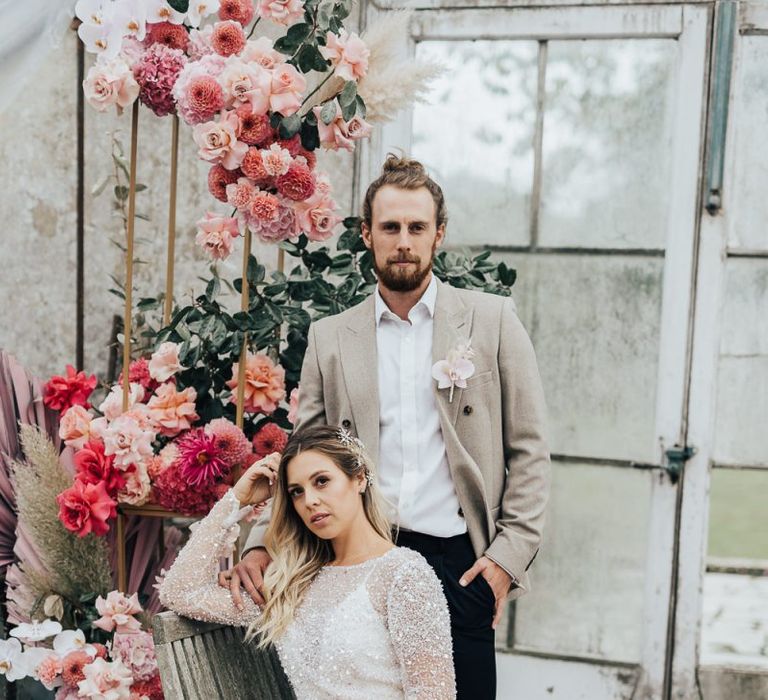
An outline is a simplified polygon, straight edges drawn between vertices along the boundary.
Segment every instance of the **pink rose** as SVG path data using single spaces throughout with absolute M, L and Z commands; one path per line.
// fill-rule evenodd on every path
M 199 155 L 202 159 L 215 163 L 221 163 L 226 169 L 233 170 L 239 166 L 248 150 L 248 145 L 238 140 L 239 119 L 235 111 L 223 112 L 218 122 L 213 121 L 197 125 L 193 128 L 193 137 L 199 148 Z
M 64 527 L 82 537 L 92 532 L 100 536 L 105 535 L 109 530 L 108 520 L 116 516 L 116 502 L 108 494 L 104 483 L 94 484 L 87 484 L 77 478 L 71 487 L 59 494 L 56 498 L 59 508 L 58 516 Z
M 130 465 L 142 462 L 153 454 L 152 443 L 156 436 L 154 431 L 143 423 L 141 417 L 127 413 L 120 416 L 110 423 L 104 434 L 105 455 L 114 455 L 115 466 L 119 469 L 124 470 Z
M 241 54 L 242 60 L 249 63 L 254 62 L 258 64 L 263 68 L 271 70 L 280 62 L 281 56 L 273 47 L 272 41 L 267 37 L 263 36 L 256 40 L 249 40 L 246 45 Z
M 183 430 L 188 430 L 199 417 L 195 411 L 196 390 L 191 386 L 181 391 L 177 391 L 174 383 L 167 383 L 160 386 L 148 403 L 150 417 L 158 428 L 160 434 L 169 437 L 175 436 Z
M 296 68 L 289 64 L 281 64 L 273 70 L 272 79 L 270 105 L 272 111 L 279 112 L 284 116 L 289 116 L 297 112 L 301 106 L 303 94 L 307 86 L 306 80 Z
M 104 401 L 100 404 L 99 409 L 109 421 L 113 420 L 123 413 L 123 388 L 121 384 L 113 386 Z M 143 401 L 145 397 L 145 390 L 140 384 L 131 382 L 129 386 L 129 391 L 128 410 L 130 410 Z
M 74 405 L 67 410 L 62 416 L 59 427 L 59 435 L 64 441 L 66 445 L 77 449 L 81 449 L 89 439 L 92 416 L 83 406 L 78 405 Z
M 275 364 L 268 355 L 262 353 L 254 354 L 248 353 L 246 361 L 244 399 L 244 407 L 247 412 L 271 414 L 276 410 L 279 404 L 285 398 L 285 370 L 280 366 Z M 236 402 L 238 376 L 238 363 L 234 363 L 232 379 L 225 384 L 233 391 L 231 402 Z
M 147 467 L 144 463 L 139 463 L 134 465 L 124 472 L 125 484 L 117 493 L 117 501 L 120 503 L 125 503 L 136 506 L 142 505 L 148 501 L 151 491 L 151 485 Z
M 92 625 L 110 633 L 113 629 L 118 633 L 135 632 L 141 629 L 140 623 L 134 616 L 143 611 L 138 599 L 138 594 L 134 593 L 130 598 L 119 591 L 115 590 L 109 592 L 106 599 L 101 596 L 96 597 L 95 606 L 101 617 L 97 620 Z
M 179 355 L 180 345 L 169 341 L 162 343 L 152 355 L 149 364 L 149 372 L 151 377 L 157 381 L 162 383 L 167 381 L 179 371 L 183 369 L 179 359 Z
M 128 64 L 122 60 L 117 58 L 103 63 L 98 62 L 91 67 L 83 84 L 85 97 L 89 104 L 99 112 L 103 112 L 112 106 L 116 106 L 119 115 L 125 107 L 132 104 L 138 96 L 140 89 Z
M 334 233 L 335 228 L 343 219 L 336 214 L 337 207 L 336 203 L 326 195 L 317 192 L 305 202 L 297 202 L 296 207 L 299 223 L 302 229 L 311 241 L 323 241 L 329 239 Z
M 256 63 L 248 63 L 236 56 L 230 56 L 227 60 L 224 68 L 218 79 L 224 91 L 225 105 L 236 108 L 244 104 L 250 104 L 252 113 L 265 115 L 269 108 L 269 102 L 271 91 L 271 76 L 269 72 Z
M 212 259 L 225 259 L 231 254 L 234 241 L 239 237 L 239 231 L 237 219 L 218 215 L 207 211 L 205 217 L 197 222 L 198 232 L 195 241 L 209 254 Z M 236 185 L 227 185 L 227 191 L 231 187 L 236 187 Z
M 78 683 L 79 697 L 84 698 L 91 698 L 95 700 L 130 700 L 130 689 L 133 682 L 132 672 L 120 661 L 108 662 L 101 658 L 97 658 L 83 668 L 84 678 Z
M 304 5 L 302 0 L 259 0 L 257 11 L 260 16 L 273 22 L 287 26 L 292 24 L 303 17 L 304 13 Z
M 330 60 L 335 69 L 336 75 L 347 81 L 358 80 L 364 77 L 367 71 L 370 51 L 357 34 L 350 34 L 343 28 L 338 36 L 330 31 L 326 36 L 326 47 L 320 47 L 320 51 L 323 57 Z
M 318 106 L 313 109 L 317 119 L 320 142 L 323 147 L 330 150 L 335 150 L 343 148 L 349 151 L 354 151 L 354 141 L 368 137 L 372 131 L 372 126 L 359 117 L 355 116 L 349 122 L 345 122 L 342 116 L 342 110 L 336 101 L 336 116 L 329 124 L 325 124 L 320 116 L 322 107 Z

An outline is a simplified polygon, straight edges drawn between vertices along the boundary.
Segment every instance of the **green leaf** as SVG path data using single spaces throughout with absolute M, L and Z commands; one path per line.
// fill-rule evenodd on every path
M 297 23 L 288 28 L 286 37 L 298 45 L 302 43 L 312 35 L 312 25 L 305 23 Z
M 309 151 L 314 151 L 320 146 L 319 133 L 316 122 L 316 117 L 311 111 L 310 113 L 301 125 L 300 134 L 301 143 L 304 148 Z M 310 115 L 313 119 L 314 123 L 309 122 Z
M 303 72 L 307 73 L 313 70 L 321 72 L 326 72 L 330 63 L 324 58 L 315 45 L 309 44 L 304 44 L 299 51 L 297 55 L 297 61 L 299 69 Z
M 213 301 L 220 292 L 220 282 L 218 277 L 213 277 L 208 283 L 206 287 L 205 295 L 209 301 Z
M 257 259 L 252 254 L 249 257 L 247 268 L 247 277 L 249 284 L 256 285 L 264 281 L 266 272 L 265 267 L 258 263 Z
M 127 186 L 119 185 L 114 185 L 114 194 L 116 198 L 120 201 L 124 201 L 128 199 L 129 193 L 129 189 Z
M 363 119 L 367 116 L 367 108 L 363 99 L 360 95 L 357 95 L 356 98 L 357 109 Z
M 334 121 L 337 113 L 337 103 L 334 101 L 330 101 L 325 104 L 322 108 L 320 113 L 320 117 L 323 123 L 327 125 Z
M 140 311 L 146 311 L 155 309 L 159 307 L 160 303 L 157 298 L 143 298 L 138 301 L 137 308 Z
M 355 81 L 347 81 L 339 96 L 339 102 L 342 107 L 354 103 L 357 95 L 357 85 Z
M 279 131 L 279 135 L 283 138 L 287 139 L 292 137 L 297 133 L 301 127 L 301 119 L 300 114 L 296 113 L 292 115 L 284 118 L 280 121 Z
M 276 40 L 274 44 L 274 49 L 280 53 L 287 55 L 293 55 L 298 47 L 301 43 L 301 41 L 295 41 L 286 35 Z
M 168 0 L 168 4 L 175 10 L 182 13 L 186 13 L 189 8 L 189 0 Z
M 349 104 L 342 107 L 342 116 L 345 121 L 349 121 L 355 116 L 357 109 L 357 105 L 355 99 Z

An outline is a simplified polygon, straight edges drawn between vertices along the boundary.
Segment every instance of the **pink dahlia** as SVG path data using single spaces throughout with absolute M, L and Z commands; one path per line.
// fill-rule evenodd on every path
M 261 151 L 257 148 L 251 146 L 245 154 L 241 163 L 240 168 L 245 175 L 253 180 L 256 185 L 260 187 L 269 187 L 272 183 L 272 178 L 266 170 L 263 161 Z
M 211 54 L 194 61 L 188 61 L 180 73 L 173 90 L 173 95 L 176 101 L 178 114 L 186 123 L 193 125 L 210 120 L 213 116 L 224 104 L 223 90 L 216 80 L 223 70 L 225 59 L 217 54 Z M 213 82 L 207 81 L 199 82 L 203 77 L 212 78 Z
M 97 385 L 97 379 L 94 374 L 87 378 L 83 371 L 77 372 L 72 365 L 67 365 L 65 375 L 51 377 L 44 387 L 44 404 L 50 408 L 59 411 L 64 411 L 74 405 L 82 406 L 87 409 L 91 407 L 88 398 Z
M 217 199 L 223 202 L 227 202 L 227 194 L 226 189 L 228 185 L 236 183 L 242 174 L 241 169 L 229 170 L 220 164 L 215 164 L 210 170 L 208 176 L 208 185 L 210 193 Z
M 61 663 L 62 667 L 61 677 L 65 684 L 69 686 L 74 686 L 85 678 L 84 667 L 92 662 L 92 658 L 87 652 L 78 650 L 69 653 L 63 658 Z
M 245 46 L 246 38 L 242 26 L 234 21 L 229 20 L 217 23 L 214 27 L 211 39 L 211 46 L 217 54 L 227 57 L 233 55 L 239 54 Z
M 254 234 L 265 243 L 277 242 L 296 237 L 300 232 L 299 222 L 291 202 L 277 197 L 279 205 L 275 219 L 257 218 L 254 214 L 255 203 L 257 198 L 254 198 L 247 222 Z
M 256 433 L 253 438 L 253 447 L 256 458 L 261 459 L 266 456 L 275 452 L 282 453 L 287 443 L 288 437 L 286 433 L 278 426 L 275 423 L 269 422 L 263 425 Z
M 145 45 L 150 46 L 154 44 L 161 44 L 171 48 L 186 51 L 189 40 L 189 36 L 183 25 L 169 22 L 160 22 L 158 23 L 147 23 L 146 28 Z
M 188 100 L 187 102 L 190 113 L 193 114 L 196 122 L 204 122 L 210 120 L 224 105 L 223 92 L 221 87 L 214 77 L 204 75 L 191 79 L 188 90 Z
M 250 23 L 254 15 L 254 9 L 252 0 L 221 0 L 219 8 L 219 18 L 222 20 L 232 20 L 244 26 Z
M 271 127 L 269 117 L 265 114 L 257 114 L 253 113 L 250 104 L 243 104 L 236 110 L 237 114 L 240 119 L 240 140 L 250 145 L 258 145 L 263 143 L 274 136 L 274 131 Z
M 187 60 L 182 50 L 170 47 L 162 43 L 158 43 L 151 46 L 133 67 L 134 76 L 140 87 L 139 99 L 146 105 L 158 116 L 175 113 L 176 109 L 172 91 L 178 77 Z
M 249 221 L 259 226 L 265 226 L 276 221 L 280 213 L 280 200 L 274 195 L 268 192 L 261 191 L 257 191 L 251 199 L 247 213 Z
M 241 429 L 225 418 L 219 418 L 213 420 L 205 426 L 205 432 L 215 438 L 215 444 L 224 459 L 230 467 L 242 466 L 251 452 L 251 445 Z
M 176 441 L 179 452 L 178 462 L 182 475 L 191 486 L 196 486 L 210 484 L 227 473 L 229 468 L 216 444 L 215 436 L 207 434 L 203 428 L 196 428 L 186 433 Z
M 298 160 L 294 160 L 289 167 L 288 171 L 277 179 L 276 184 L 278 192 L 289 199 L 296 201 L 303 201 L 308 199 L 314 194 L 315 188 L 315 179 L 308 165 Z

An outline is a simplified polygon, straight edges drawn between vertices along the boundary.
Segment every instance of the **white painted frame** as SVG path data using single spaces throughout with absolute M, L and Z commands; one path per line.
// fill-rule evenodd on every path
M 413 55 L 418 39 L 512 39 L 529 40 L 558 39 L 676 38 L 680 44 L 677 72 L 677 102 L 674 139 L 672 207 L 667 225 L 655 431 L 656 464 L 664 464 L 666 449 L 684 441 L 692 306 L 695 244 L 698 230 L 705 101 L 707 86 L 711 6 L 697 3 L 612 5 L 575 7 L 515 7 L 479 9 L 445 9 L 413 13 L 410 37 L 404 37 L 400 49 L 402 55 Z M 572 693 L 578 688 L 590 688 L 589 700 L 624 698 L 655 700 L 663 696 L 673 561 L 677 489 L 662 470 L 654 472 L 650 515 L 641 661 L 635 670 L 624 665 L 573 659 L 544 659 L 519 653 L 500 656 L 499 678 L 515 678 L 514 687 L 524 688 L 526 700 L 583 697 Z M 412 112 L 403 113 L 396 121 L 377 129 L 369 145 L 361 151 L 361 195 L 367 182 L 375 177 L 387 152 L 411 149 Z M 542 664 L 549 663 L 560 688 L 572 694 L 558 694 L 552 688 L 554 675 L 541 674 Z M 381 10 L 369 3 L 366 18 L 372 23 Z
M 703 597 L 703 583 L 706 567 L 710 504 L 709 497 L 711 467 L 714 444 L 718 368 L 729 232 L 729 213 L 737 166 L 735 150 L 731 146 L 735 141 L 739 118 L 738 105 L 731 98 L 726 143 L 722 208 L 714 217 L 702 211 L 696 290 L 688 429 L 688 442 L 697 447 L 697 454 L 687 463 L 679 537 L 678 599 L 675 623 L 675 646 L 672 670 L 673 688 L 672 697 L 677 700 L 700 697 L 698 670 L 700 656 Z M 734 58 L 731 85 L 736 85 L 742 65 L 742 43 L 740 39 L 743 33 L 768 33 L 768 3 L 743 2 L 739 4 L 738 26 L 734 40 Z

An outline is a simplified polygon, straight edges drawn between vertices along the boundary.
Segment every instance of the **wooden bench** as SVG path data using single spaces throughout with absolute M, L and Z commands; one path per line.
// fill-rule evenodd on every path
M 296 700 L 275 650 L 263 651 L 257 649 L 255 643 L 244 644 L 243 640 L 245 629 L 217 624 L 199 622 L 179 616 L 172 612 L 163 612 L 154 616 L 152 622 L 157 659 L 166 700 Z

